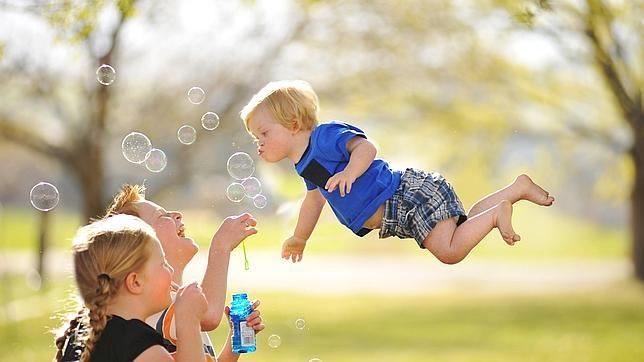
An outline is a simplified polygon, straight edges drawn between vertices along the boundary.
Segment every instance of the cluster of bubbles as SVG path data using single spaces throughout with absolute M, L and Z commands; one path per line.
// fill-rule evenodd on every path
M 145 134 L 137 132 L 132 132 L 125 136 L 122 142 L 122 153 L 126 160 L 132 163 L 139 164 L 144 164 L 147 169 L 152 172 L 161 172 L 167 165 L 167 159 L 165 154 L 161 149 L 153 148 L 150 139 Z
M 177 137 L 180 143 L 185 145 L 189 145 L 193 144 L 196 140 L 197 136 L 197 131 L 193 126 L 185 124 L 180 127 L 177 132 Z M 219 117 L 216 113 L 212 112 L 205 112 L 201 118 L 201 124 L 204 129 L 211 131 L 215 129 L 219 126 Z
M 240 202 L 245 198 L 252 199 L 254 206 L 260 209 L 264 208 L 267 204 L 267 199 L 262 193 L 262 186 L 260 180 L 252 176 L 255 170 L 254 162 L 248 154 L 243 152 L 237 152 L 230 156 L 227 162 L 227 169 L 230 175 L 238 181 L 234 182 L 227 187 L 226 194 L 229 200 L 235 202 Z
M 268 346 L 271 348 L 275 349 L 280 347 L 282 342 L 281 338 L 279 335 L 273 334 L 268 337 L 267 342 Z M 299 330 L 304 330 L 306 326 L 306 323 L 304 319 L 300 318 L 298 318 L 295 322 L 295 327 Z M 312 358 L 308 361 L 310 362 L 322 362 L 322 360 L 316 357 L 317 358 Z
M 33 186 L 30 192 L 30 200 L 33 207 L 41 211 L 50 211 L 58 205 L 59 199 L 59 192 L 57 188 L 52 184 L 47 182 L 40 182 Z

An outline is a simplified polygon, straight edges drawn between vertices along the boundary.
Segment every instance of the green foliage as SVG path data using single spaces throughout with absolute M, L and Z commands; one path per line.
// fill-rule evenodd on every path
M 44 18 L 57 30 L 59 39 L 65 40 L 74 43 L 83 41 L 90 37 L 95 29 L 100 14 L 109 3 L 110 5 L 113 1 L 96 0 L 78 2 L 72 1 L 54 2 L 47 4 L 43 11 Z M 136 0 L 115 0 L 114 4 L 125 19 L 135 15 L 135 5 Z

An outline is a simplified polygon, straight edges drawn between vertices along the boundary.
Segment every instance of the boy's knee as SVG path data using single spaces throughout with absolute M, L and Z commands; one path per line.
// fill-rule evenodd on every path
M 462 261 L 465 258 L 462 256 L 451 254 L 449 254 L 438 258 L 440 261 L 445 264 L 452 265 L 456 264 Z

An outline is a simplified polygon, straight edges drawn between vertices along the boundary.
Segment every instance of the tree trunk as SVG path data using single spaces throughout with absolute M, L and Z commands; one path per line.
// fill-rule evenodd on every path
M 635 175 L 633 189 L 631 199 L 631 219 L 633 246 L 633 259 L 636 278 L 644 282 L 644 138 L 640 135 L 636 135 L 632 152 L 635 169 Z
M 79 147 L 84 151 L 76 152 L 79 156 L 75 163 L 74 170 L 78 177 L 82 194 L 83 204 L 83 214 L 84 218 L 83 223 L 87 223 L 93 218 L 101 217 L 106 208 L 103 204 L 104 178 L 104 170 L 103 149 L 102 142 L 97 140 L 98 141 L 85 143 L 85 147 Z
M 49 212 L 44 211 L 40 211 L 41 219 L 40 218 L 39 238 L 37 258 L 37 266 L 36 268 L 42 284 L 44 284 L 45 278 L 45 258 L 49 241 L 50 220 L 50 216 Z

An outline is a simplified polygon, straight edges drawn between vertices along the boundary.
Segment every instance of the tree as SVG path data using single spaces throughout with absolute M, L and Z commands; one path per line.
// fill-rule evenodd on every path
M 167 69 L 152 75 L 148 82 L 161 84 L 151 94 L 139 84 L 134 84 L 134 89 L 116 91 L 114 85 L 103 86 L 90 77 L 101 64 L 120 65 L 128 58 L 130 49 L 122 43 L 126 39 L 127 25 L 133 19 L 147 16 L 153 18 L 164 12 L 172 12 L 179 3 L 138 2 L 134 0 L 115 0 L 114 2 L 92 1 L 78 3 L 65 1 L 57 3 L 29 5 L 22 7 L 4 5 L 5 10 L 18 12 L 38 19 L 55 31 L 59 43 L 69 47 L 70 52 L 77 52 L 81 61 L 67 67 L 64 77 L 32 60 L 38 55 L 27 52 L 22 58 L 5 54 L 6 66 L 1 72 L 0 85 L 6 92 L 6 102 L 0 106 L 0 138 L 13 142 L 58 163 L 74 177 L 82 194 L 84 219 L 88 220 L 101 214 L 108 198 L 106 182 L 113 171 L 106 166 L 106 143 L 121 131 L 143 126 L 156 130 L 151 118 L 157 115 L 176 115 L 171 98 L 184 98 L 185 76 L 174 89 L 164 88 L 164 76 L 173 71 Z M 230 117 L 267 74 L 279 52 L 299 33 L 304 23 L 303 13 L 297 13 L 285 31 L 272 37 L 266 23 L 256 19 L 251 26 L 237 34 L 240 42 L 262 39 L 263 47 L 257 47 L 257 51 L 239 60 L 237 69 L 222 68 L 215 71 L 206 67 L 199 67 L 207 71 L 194 71 L 195 75 L 204 79 L 203 87 L 207 92 L 218 94 L 218 111 L 223 116 Z M 188 168 L 191 153 L 180 149 L 177 157 L 179 170 L 166 178 L 154 192 L 162 192 L 163 188 L 183 183 L 191 173 Z M 48 131 L 33 125 L 45 123 L 50 119 L 62 133 L 62 137 L 53 137 Z M 253 4 L 241 4 L 251 17 L 259 18 L 263 14 L 253 10 Z M 211 29 L 208 41 L 217 42 L 217 29 Z M 9 42 L 2 48 L 10 51 L 13 44 Z M 135 120 L 128 124 L 118 119 Z M 202 62 L 208 55 L 202 54 Z
M 632 133 L 632 143 L 626 148 L 626 153 L 632 161 L 634 172 L 633 186 L 630 197 L 632 240 L 632 254 L 636 277 L 640 280 L 644 280 L 644 193 L 644 112 L 642 100 L 644 49 L 642 38 L 644 31 L 641 19 L 644 15 L 642 2 L 620 1 L 585 0 L 578 5 L 574 2 L 553 2 L 546 0 L 534 1 L 496 1 L 496 4 L 509 11 L 523 24 L 532 30 L 546 35 L 559 44 L 561 51 L 577 60 L 581 59 L 592 65 L 604 82 L 606 90 L 614 100 L 616 114 L 628 127 Z M 585 137 L 604 142 L 613 142 L 611 135 L 605 130 L 577 124 L 569 127 Z M 571 38 L 581 40 L 587 45 L 585 49 L 571 47 Z

